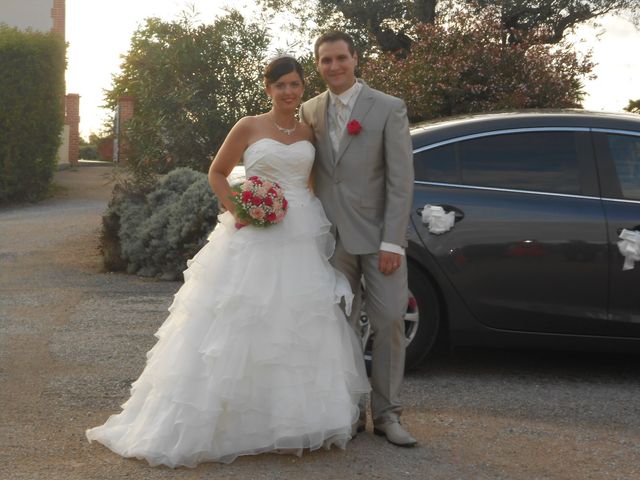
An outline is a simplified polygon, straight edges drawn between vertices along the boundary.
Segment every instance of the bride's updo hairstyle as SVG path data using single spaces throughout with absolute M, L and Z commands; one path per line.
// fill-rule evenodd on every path
M 266 67 L 264 73 L 264 77 L 265 85 L 269 85 L 276 82 L 282 76 L 295 71 L 298 73 L 304 85 L 304 74 L 303 69 L 299 62 L 294 57 L 287 55 L 282 55 L 272 60 Z

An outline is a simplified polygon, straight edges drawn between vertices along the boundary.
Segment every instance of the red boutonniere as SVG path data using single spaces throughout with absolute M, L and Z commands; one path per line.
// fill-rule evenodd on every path
M 347 130 L 350 136 L 351 135 L 358 135 L 362 130 L 362 126 L 358 121 L 354 119 L 347 124 Z

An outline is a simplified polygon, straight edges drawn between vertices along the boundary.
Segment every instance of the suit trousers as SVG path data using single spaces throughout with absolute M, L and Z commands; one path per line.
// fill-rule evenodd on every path
M 334 267 L 346 275 L 355 297 L 349 321 L 357 333 L 361 333 L 358 328 L 361 306 L 361 279 L 364 275 L 366 290 L 365 310 L 374 334 L 372 345 L 371 382 L 371 408 L 374 425 L 398 421 L 402 411 L 399 395 L 404 373 L 406 339 L 405 341 L 404 320 L 408 298 L 408 287 L 406 257 L 402 256 L 401 266 L 392 274 L 386 276 L 378 270 L 378 252 L 361 255 L 350 254 L 344 248 L 338 232 L 336 232 L 336 247 L 331 262 Z

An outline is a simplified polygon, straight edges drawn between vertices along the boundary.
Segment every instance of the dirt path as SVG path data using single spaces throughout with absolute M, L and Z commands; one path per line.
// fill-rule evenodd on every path
M 178 283 L 146 280 L 119 274 L 102 273 L 96 233 L 110 193 L 110 167 L 86 167 L 56 173 L 56 183 L 62 187 L 56 197 L 39 204 L 0 209 L 0 480 L 183 479 L 475 479 L 638 479 L 640 470 L 640 360 L 626 357 L 576 356 L 499 353 L 474 353 L 431 361 L 423 369 L 407 377 L 402 397 L 407 407 L 403 420 L 421 444 L 412 450 L 393 447 L 369 431 L 351 442 L 346 451 L 319 451 L 301 457 L 266 455 L 240 459 L 230 465 L 204 464 L 193 470 L 148 467 L 144 462 L 120 458 L 98 444 L 87 444 L 83 430 L 101 423 L 126 399 L 129 385 L 140 374 L 155 331 L 163 321 Z

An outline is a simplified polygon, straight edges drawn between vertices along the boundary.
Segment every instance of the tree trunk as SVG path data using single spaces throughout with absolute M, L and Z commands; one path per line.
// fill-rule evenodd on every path
M 415 0 L 414 6 L 415 10 L 416 18 L 422 22 L 430 24 L 434 23 L 436 15 L 436 7 L 438 0 Z

